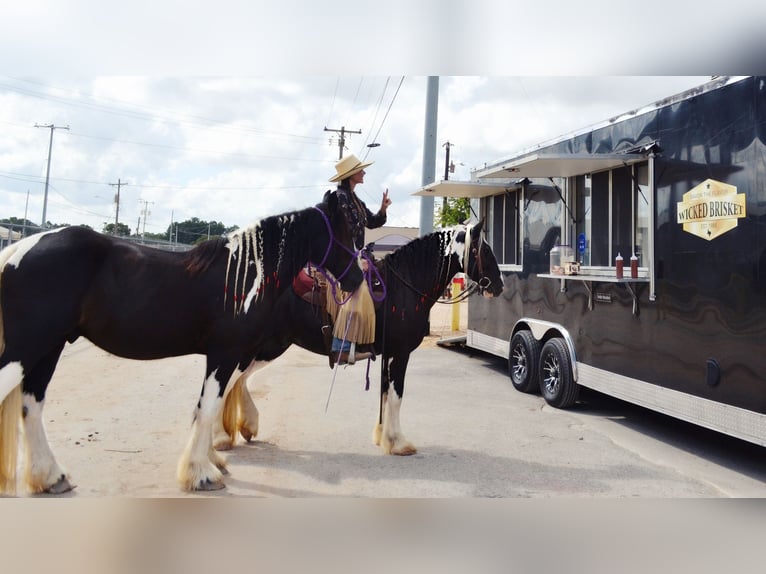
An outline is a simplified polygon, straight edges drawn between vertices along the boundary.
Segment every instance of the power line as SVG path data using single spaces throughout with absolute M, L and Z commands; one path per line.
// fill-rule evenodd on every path
M 197 115 L 181 114 L 172 110 L 157 108 L 115 100 L 118 105 L 127 106 L 135 109 L 123 108 L 112 105 L 77 100 L 72 98 L 39 92 L 12 85 L 0 83 L 0 88 L 15 92 L 25 96 L 56 102 L 69 106 L 83 108 L 115 115 L 148 121 L 175 121 L 186 125 L 213 127 L 227 131 L 244 132 L 255 134 L 264 137 L 298 138 L 320 143 L 322 138 L 284 132 L 279 132 L 238 125 L 233 125 L 227 122 Z M 36 83 L 45 88 L 67 91 L 63 88 L 59 88 Z M 90 94 L 84 94 L 89 98 L 98 102 L 98 98 Z M 17 81 L 32 82 L 15 78 L 10 78 Z
M 373 139 L 373 143 L 367 145 L 368 148 L 377 147 L 376 141 L 381 131 L 391 109 L 398 95 L 400 89 L 404 81 L 405 77 L 403 76 L 390 103 L 382 121 Z M 369 150 L 369 148 L 362 159 L 366 159 Z

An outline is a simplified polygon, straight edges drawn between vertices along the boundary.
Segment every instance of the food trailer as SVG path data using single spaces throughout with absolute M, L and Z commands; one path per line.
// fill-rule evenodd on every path
M 469 299 L 466 345 L 507 359 L 511 383 L 521 392 L 540 392 L 549 404 L 563 409 L 576 403 L 582 386 L 751 442 L 766 446 L 766 77 L 715 77 L 703 85 L 473 170 L 470 182 L 438 182 L 422 189 L 417 194 L 471 197 L 475 210 L 486 219 L 486 234 L 504 273 L 505 289 L 501 297 Z

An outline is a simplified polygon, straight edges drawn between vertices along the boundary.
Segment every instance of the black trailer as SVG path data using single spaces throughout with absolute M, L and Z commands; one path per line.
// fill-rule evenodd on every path
M 474 196 L 474 204 L 487 219 L 488 238 L 504 272 L 505 292 L 496 299 L 470 298 L 466 345 L 508 359 L 510 379 L 518 391 L 540 392 L 548 403 L 562 409 L 575 403 L 582 386 L 761 445 L 766 445 L 766 77 L 718 77 L 703 85 L 473 171 L 471 183 L 441 182 L 424 188 L 419 194 Z M 624 267 L 618 271 L 618 254 Z

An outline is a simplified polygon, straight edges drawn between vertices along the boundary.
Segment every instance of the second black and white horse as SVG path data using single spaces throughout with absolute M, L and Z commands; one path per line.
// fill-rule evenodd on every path
M 337 199 L 332 193 L 324 203 L 315 207 L 263 219 L 253 227 L 202 244 L 184 254 L 153 249 L 79 227 L 69 227 L 29 237 L 0 252 L 0 480 L 0 492 L 15 492 L 19 429 L 22 412 L 27 454 L 26 485 L 31 492 L 61 493 L 73 488 L 68 475 L 55 459 L 44 430 L 42 414 L 47 389 L 65 344 L 83 336 L 99 347 L 119 357 L 144 360 L 191 354 L 206 354 L 206 371 L 200 398 L 195 409 L 191 435 L 178 467 L 178 480 L 184 490 L 209 490 L 222 488 L 225 462 L 212 448 L 212 426 L 220 417 L 227 385 L 248 368 L 267 338 L 274 305 L 304 264 L 310 261 L 341 277 L 344 289 L 353 290 L 362 282 L 362 274 L 355 262 L 348 225 L 337 206 Z
M 413 240 L 385 257 L 379 263 L 380 274 L 385 286 L 385 297 L 376 312 L 376 351 L 381 361 L 380 407 L 372 439 L 386 454 L 411 455 L 417 450 L 405 437 L 401 429 L 399 413 L 404 392 L 405 376 L 411 353 L 419 346 L 427 333 L 430 310 L 436 304 L 456 274 L 463 271 L 478 291 L 490 296 L 498 296 L 503 290 L 502 275 L 491 247 L 481 236 L 482 222 L 474 226 L 460 226 L 435 232 Z M 268 342 L 262 346 L 251 369 L 236 381 L 226 399 L 223 416 L 215 431 L 214 444 L 218 450 L 230 449 L 238 432 L 248 441 L 258 433 L 259 414 L 247 388 L 248 376 L 286 351 L 292 343 L 316 353 L 327 354 L 321 328 L 325 321 L 320 311 L 289 289 L 277 301 Z

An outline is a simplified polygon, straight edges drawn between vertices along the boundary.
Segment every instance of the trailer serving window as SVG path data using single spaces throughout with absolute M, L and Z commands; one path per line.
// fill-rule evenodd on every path
M 574 178 L 575 204 L 575 232 L 577 237 L 585 239 L 585 251 L 579 256 L 583 266 L 612 266 L 618 254 L 627 261 L 634 253 L 638 258 L 640 266 L 645 266 L 645 257 L 649 232 L 649 207 L 648 164 L 644 162 L 639 164 L 626 165 L 613 169 L 585 175 L 579 175 Z

